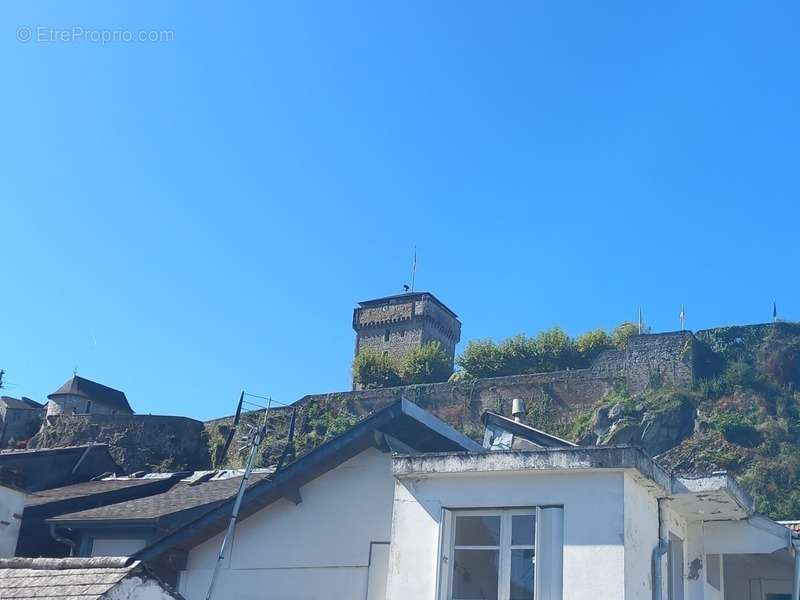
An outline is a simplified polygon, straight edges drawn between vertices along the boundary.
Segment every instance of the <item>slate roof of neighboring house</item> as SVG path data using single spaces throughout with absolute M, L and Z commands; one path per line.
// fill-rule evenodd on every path
M 57 399 L 62 396 L 71 395 L 79 396 L 95 402 L 99 402 L 121 411 L 129 413 L 133 412 L 124 393 L 120 391 L 79 376 L 75 375 L 68 380 L 57 390 L 48 396 L 49 399 Z
M 152 580 L 158 584 L 165 593 L 178 600 L 182 597 L 156 578 L 139 562 L 130 562 L 127 558 L 111 557 L 96 557 L 92 558 L 20 558 L 0 559 L 0 598 L 48 600 L 98 600 L 109 598 L 108 594 L 124 580 L 131 577 Z
M 242 477 L 232 477 L 226 479 L 205 481 L 195 484 L 182 480 L 168 490 L 158 494 L 81 511 L 56 516 L 48 520 L 62 526 L 71 523 L 80 523 L 105 521 L 117 523 L 121 521 L 130 522 L 154 521 L 168 517 L 179 519 L 180 513 L 201 507 L 211 508 L 236 495 Z M 251 473 L 249 487 L 268 477 L 269 473 Z
M 460 451 L 484 453 L 483 447 L 408 400 L 402 399 L 368 416 L 348 430 L 326 442 L 269 477 L 262 478 L 247 489 L 241 506 L 240 521 L 282 498 L 299 503 L 301 499 L 301 487 L 367 449 L 376 448 L 388 452 L 392 450 L 414 453 Z M 234 501 L 233 497 L 219 503 L 171 533 L 133 555 L 138 560 L 149 560 L 175 549 L 187 550 L 212 537 L 226 528 Z
M 141 492 L 148 488 L 156 488 L 164 485 L 161 479 L 143 479 L 121 478 L 117 479 L 104 479 L 91 481 L 33 492 L 27 497 L 26 508 L 47 504 L 66 501 L 73 501 L 93 496 L 106 494 L 120 490 L 127 490 L 133 488 L 141 488 Z
M 504 416 L 490 411 L 485 411 L 481 418 L 482 422 L 486 425 L 492 423 L 511 433 L 515 436 L 520 437 L 530 442 L 536 446 L 544 448 L 559 447 L 573 447 L 578 445 L 574 443 L 537 429 Z
M 124 469 L 117 464 L 109 453 L 108 445 L 104 444 L 89 445 L 54 448 L 0 451 L 0 469 L 8 469 L 21 475 L 24 479 L 23 486 L 30 491 L 37 491 L 85 481 L 104 473 L 124 474 Z
M 18 399 L 8 396 L 1 396 L 0 400 L 7 408 L 23 410 L 42 410 L 45 406 L 27 398 Z

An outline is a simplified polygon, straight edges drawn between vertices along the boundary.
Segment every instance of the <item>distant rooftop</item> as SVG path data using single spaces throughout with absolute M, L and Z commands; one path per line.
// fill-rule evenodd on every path
M 430 299 L 437 304 L 454 318 L 459 318 L 456 314 L 433 294 L 429 292 L 409 292 L 382 297 L 358 302 L 359 307 L 368 307 L 379 306 L 383 304 L 394 304 L 402 302 Z
M 25 397 L 19 399 L 8 396 L 0 396 L 0 402 L 4 403 L 8 408 L 24 410 L 40 410 L 44 408 L 44 405 Z
M 117 390 L 82 377 L 75 375 L 68 380 L 57 390 L 47 397 L 52 400 L 64 396 L 78 396 L 94 402 L 98 402 L 125 412 L 133 413 L 125 395 L 122 391 Z

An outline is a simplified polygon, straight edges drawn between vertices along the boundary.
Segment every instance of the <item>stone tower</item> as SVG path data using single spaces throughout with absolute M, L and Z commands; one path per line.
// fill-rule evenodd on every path
M 408 352 L 429 342 L 438 341 L 447 354 L 452 366 L 456 345 L 460 339 L 461 324 L 456 314 L 429 292 L 412 292 L 360 302 L 353 315 L 353 327 L 357 334 L 355 353 L 367 350 L 386 354 L 396 361 L 401 360 Z

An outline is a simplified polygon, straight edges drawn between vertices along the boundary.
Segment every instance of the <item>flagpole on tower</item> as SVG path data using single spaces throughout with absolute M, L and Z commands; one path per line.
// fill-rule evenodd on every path
M 638 319 L 638 332 L 640 336 L 643 332 L 643 321 L 642 310 L 640 306 L 639 310 Z
M 685 331 L 685 311 L 684 306 L 682 303 L 681 310 L 679 317 L 681 325 L 681 331 Z
M 417 258 L 416 250 L 416 246 L 414 246 L 413 260 L 412 265 L 411 290 L 412 294 L 414 292 L 415 286 L 415 278 Z

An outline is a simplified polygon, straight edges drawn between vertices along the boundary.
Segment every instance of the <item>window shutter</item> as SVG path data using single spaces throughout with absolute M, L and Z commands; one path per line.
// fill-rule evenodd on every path
M 452 511 L 447 509 L 442 509 L 442 516 L 440 524 L 439 538 L 439 559 L 437 567 L 437 571 L 438 592 L 436 596 L 438 600 L 448 600 L 449 586 L 449 582 L 451 570 L 451 543 L 453 532 L 453 524 L 454 520 Z
M 562 600 L 563 571 L 563 508 L 537 508 L 535 552 L 535 600 Z

